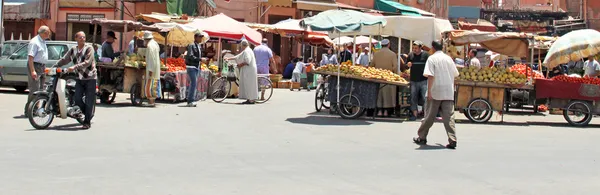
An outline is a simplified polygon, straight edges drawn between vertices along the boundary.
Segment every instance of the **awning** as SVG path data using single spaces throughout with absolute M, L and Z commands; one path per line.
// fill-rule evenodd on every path
M 5 20 L 19 20 L 42 19 L 50 19 L 49 0 L 42 0 L 37 2 L 21 3 L 14 3 L 8 2 L 4 3 L 3 12 Z
M 476 29 L 480 31 L 491 32 L 496 32 L 496 26 L 489 22 L 481 19 L 478 19 L 476 24 L 470 23 L 468 22 L 458 21 L 459 29 L 462 30 L 474 30 Z
M 407 6 L 398 2 L 387 0 L 376 0 L 374 8 L 381 11 L 397 13 L 401 13 L 402 15 L 413 16 L 422 16 L 422 14 L 420 14 L 419 10 L 413 7 Z

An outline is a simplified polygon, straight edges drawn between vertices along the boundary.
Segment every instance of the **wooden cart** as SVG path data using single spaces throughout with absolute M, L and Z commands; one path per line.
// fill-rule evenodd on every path
M 587 126 L 591 121 L 594 115 L 600 115 L 600 85 L 590 84 L 570 83 L 545 79 L 536 79 L 536 97 L 547 100 L 548 109 L 560 109 L 563 111 L 563 115 L 566 121 L 572 126 L 581 127 Z
M 142 100 L 141 94 L 142 84 L 142 78 L 145 73 L 144 68 L 140 68 L 132 67 L 109 63 L 98 63 L 98 75 L 99 85 L 98 89 L 100 94 L 100 98 L 101 102 L 106 103 L 113 103 L 117 93 L 129 93 L 130 95 L 131 101 L 134 106 L 140 105 Z
M 377 104 L 378 95 L 380 88 L 387 85 L 391 85 L 403 87 L 407 87 L 409 83 L 393 82 L 375 79 L 371 79 L 345 74 L 338 74 L 338 73 L 313 70 L 313 74 L 332 75 L 328 80 L 329 90 L 327 99 L 332 105 L 336 105 L 337 112 L 343 119 L 353 119 L 361 117 L 365 113 L 366 109 L 372 109 L 376 108 Z M 340 80 L 339 97 L 339 104 L 338 102 L 337 89 L 338 75 Z
M 494 111 L 498 112 L 502 112 L 505 107 L 506 101 L 507 101 L 506 94 L 507 89 L 513 89 L 534 90 L 533 86 L 529 85 L 509 85 L 486 82 L 456 81 L 456 94 L 455 109 L 464 114 L 471 121 L 477 123 L 484 123 L 490 120 Z

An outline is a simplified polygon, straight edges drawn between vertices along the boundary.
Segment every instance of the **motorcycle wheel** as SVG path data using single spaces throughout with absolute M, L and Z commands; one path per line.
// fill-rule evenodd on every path
M 27 109 L 27 113 L 30 124 L 36 129 L 44 129 L 48 128 L 51 124 L 54 118 L 54 114 L 51 112 L 45 111 L 44 114 L 45 116 L 41 118 L 46 118 L 45 120 L 37 121 L 35 117 L 40 117 L 37 113 L 39 109 L 43 109 L 46 105 L 48 102 L 49 98 L 45 96 L 38 96 L 32 100 L 29 105 L 29 108 Z

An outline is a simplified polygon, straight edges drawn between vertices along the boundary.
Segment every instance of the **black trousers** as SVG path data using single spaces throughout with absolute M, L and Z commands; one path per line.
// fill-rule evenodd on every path
M 84 124 L 91 124 L 91 120 L 94 114 L 94 109 L 96 101 L 96 79 L 90 80 L 77 80 L 75 88 L 75 102 L 77 106 L 79 106 L 85 116 Z M 83 97 L 85 96 L 85 102 Z

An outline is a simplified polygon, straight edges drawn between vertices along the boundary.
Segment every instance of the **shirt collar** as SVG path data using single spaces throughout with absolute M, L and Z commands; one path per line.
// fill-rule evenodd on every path
M 38 39 L 42 42 L 40 43 L 45 43 L 45 40 L 40 37 L 42 36 L 38 35 Z

